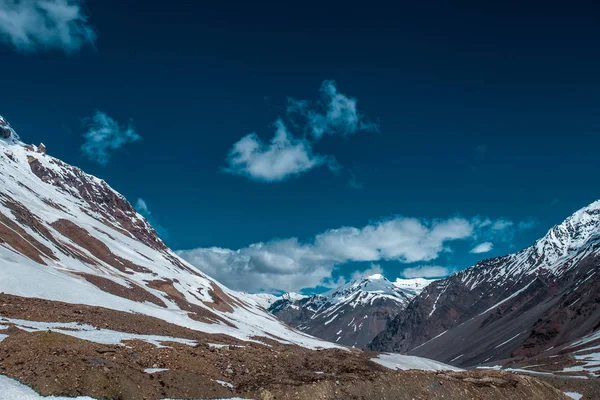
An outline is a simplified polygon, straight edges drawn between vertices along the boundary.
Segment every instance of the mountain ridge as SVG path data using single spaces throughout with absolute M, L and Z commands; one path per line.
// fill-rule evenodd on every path
M 519 357 L 530 357 L 549 351 L 555 351 L 599 328 L 600 314 L 598 307 L 600 300 L 599 270 L 600 260 L 600 201 L 596 201 L 574 213 L 552 228 L 531 246 L 514 254 L 483 260 L 472 267 L 456 273 L 429 286 L 368 345 L 371 350 L 407 352 L 463 366 L 470 366 Z M 463 340 L 470 336 L 470 341 Z
M 373 275 L 360 277 L 322 294 L 301 298 L 296 300 L 282 299 L 272 303 L 268 310 L 288 324 L 302 331 L 318 337 L 338 343 L 360 348 L 364 346 L 383 328 L 386 321 L 401 312 L 415 295 L 421 291 L 430 281 L 422 279 L 398 279 L 393 283 L 380 274 Z

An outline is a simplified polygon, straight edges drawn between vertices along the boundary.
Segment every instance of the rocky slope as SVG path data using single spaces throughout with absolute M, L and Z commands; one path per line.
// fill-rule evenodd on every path
M 385 328 L 387 322 L 400 313 L 407 305 L 412 298 L 431 282 L 423 279 L 409 280 L 398 280 L 392 283 L 380 274 L 360 278 L 324 294 L 309 297 L 305 296 L 285 296 L 271 305 L 269 311 L 291 326 L 317 337 L 334 342 L 360 348 L 368 344 L 379 332 Z
M 375 350 L 405 352 L 429 357 L 461 366 L 471 366 L 511 359 L 556 354 L 572 342 L 599 330 L 600 324 L 600 200 L 580 210 L 552 229 L 532 246 L 518 253 L 483 261 L 474 266 L 430 285 L 372 341 L 368 348 Z

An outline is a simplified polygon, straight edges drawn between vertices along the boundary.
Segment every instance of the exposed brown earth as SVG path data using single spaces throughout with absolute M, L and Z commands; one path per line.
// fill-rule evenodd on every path
M 231 323 L 227 321 L 223 318 L 200 306 L 188 302 L 183 294 L 175 288 L 172 281 L 165 279 L 163 280 L 146 281 L 149 288 L 161 291 L 167 295 L 168 299 L 174 302 L 177 306 L 183 310 L 190 312 L 189 316 L 196 320 L 209 323 L 221 322 L 233 327 Z
M 29 155 L 28 162 L 32 172 L 42 180 L 76 196 L 86 201 L 92 210 L 103 216 L 104 220 L 95 215 L 92 216 L 112 228 L 116 226 L 152 248 L 159 250 L 167 250 L 166 246 L 158 237 L 154 229 L 143 220 L 135 218 L 136 212 L 128 201 L 122 196 L 113 191 L 104 181 L 94 180 L 78 168 L 68 165 L 57 159 L 50 159 L 50 163 L 60 166 L 64 173 L 60 175 L 47 168 L 38 160 L 37 156 Z
M 43 265 L 46 265 L 42 257 L 43 256 L 52 257 L 52 251 L 48 248 L 36 240 L 23 229 L 2 213 L 0 211 L 0 243 L 7 243 L 14 249 L 21 254 Z
M 121 285 L 109 279 L 96 275 L 81 273 L 76 274 L 81 276 L 89 282 L 104 291 L 120 297 L 126 298 L 130 300 L 141 302 L 150 302 L 162 307 L 166 308 L 166 305 L 163 301 L 146 290 L 133 283 L 128 287 Z
M 268 345 L 241 341 L 224 335 L 211 335 L 176 326 L 154 318 L 99 308 L 0 294 L 0 316 L 28 320 L 85 323 L 101 328 L 141 334 L 152 334 L 192 339 L 198 342 L 196 347 L 177 343 L 168 343 L 168 347 L 162 348 L 137 340 L 127 342 L 127 346 L 103 345 L 79 339 L 57 332 L 25 332 L 13 326 L 3 332 L 10 336 L 0 343 L 0 372 L 31 386 L 43 395 L 87 395 L 97 398 L 122 399 L 197 398 L 219 398 L 235 396 L 258 399 L 436 399 L 440 398 L 473 399 L 565 399 L 560 392 L 534 378 L 492 371 L 456 373 L 440 373 L 417 371 L 395 372 L 369 361 L 376 353 L 365 353 L 355 350 L 322 350 L 316 351 L 263 339 Z M 143 372 L 147 368 L 167 368 L 169 370 L 152 374 Z M 215 349 L 208 343 L 224 343 L 230 345 Z M 217 380 L 230 383 L 234 388 L 223 387 Z M 11 325 L 5 319 L 2 324 Z
M 168 336 L 203 341 L 208 341 L 212 343 L 227 343 L 240 344 L 243 342 L 228 336 L 207 334 L 169 323 L 160 319 L 139 314 L 134 314 L 97 307 L 60 302 L 34 298 L 28 298 L 6 294 L 0 294 L 0 316 L 35 321 L 72 322 L 91 325 L 97 327 L 129 333 Z
M 119 270 L 126 273 L 132 273 L 129 271 L 152 273 L 149 269 L 138 265 L 124 258 L 114 255 L 104 243 L 90 235 L 87 231 L 68 220 L 60 219 L 50 225 L 63 235 L 68 238 L 81 247 L 89 251 L 92 255 Z

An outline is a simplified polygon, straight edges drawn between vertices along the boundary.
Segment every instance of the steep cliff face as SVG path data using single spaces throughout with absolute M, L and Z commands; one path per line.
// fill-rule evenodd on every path
M 282 299 L 272 304 L 269 310 L 288 324 L 312 335 L 334 342 L 360 348 L 368 344 L 379 332 L 385 328 L 387 322 L 403 311 L 411 299 L 422 290 L 430 281 L 421 279 L 413 280 L 399 280 L 391 282 L 381 275 L 377 274 L 350 282 L 322 295 L 318 295 L 309 297 L 284 295 Z
M 580 210 L 552 229 L 532 246 L 518 253 L 481 262 L 474 266 L 430 285 L 372 341 L 368 348 L 375 350 L 409 352 L 460 365 L 467 366 L 514 357 L 535 355 L 547 349 L 561 346 L 597 330 L 600 326 L 600 200 Z

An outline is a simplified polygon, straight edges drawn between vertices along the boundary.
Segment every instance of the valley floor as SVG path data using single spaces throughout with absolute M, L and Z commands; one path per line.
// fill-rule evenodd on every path
M 380 354 L 338 349 L 312 350 L 256 337 L 254 342 L 241 341 L 227 336 L 202 333 L 149 317 L 106 309 L 2 294 L 0 300 L 0 373 L 27 385 L 42 395 L 89 396 L 93 398 L 126 399 L 198 398 L 209 399 L 238 397 L 252 399 L 453 399 L 566 399 L 562 392 L 534 377 L 495 371 L 394 371 L 371 360 L 375 359 L 388 365 L 394 360 L 399 368 L 414 368 L 414 358 L 398 356 L 377 358 Z M 429 361 L 428 369 L 446 369 L 445 365 Z

